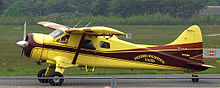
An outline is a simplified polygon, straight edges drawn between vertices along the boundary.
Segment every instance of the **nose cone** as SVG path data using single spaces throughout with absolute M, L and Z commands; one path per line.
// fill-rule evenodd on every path
M 16 44 L 21 47 L 24 48 L 27 46 L 28 46 L 28 42 L 23 40 L 16 43 Z

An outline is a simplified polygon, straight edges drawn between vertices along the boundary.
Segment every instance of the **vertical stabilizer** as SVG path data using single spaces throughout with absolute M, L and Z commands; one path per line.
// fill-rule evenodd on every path
M 196 25 L 194 25 L 192 26 L 186 30 L 174 41 L 167 45 L 172 45 L 183 44 L 198 43 L 199 43 L 203 42 L 202 37 L 201 31 L 199 27 Z

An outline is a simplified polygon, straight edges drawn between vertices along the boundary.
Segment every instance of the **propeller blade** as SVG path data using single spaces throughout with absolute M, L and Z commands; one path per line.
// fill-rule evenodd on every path
M 26 36 L 26 22 L 25 20 L 24 27 L 24 31 L 23 40 L 25 40 Z
M 21 59 L 22 59 L 24 51 L 24 48 L 22 48 L 21 57 L 20 55 Z
M 28 43 L 29 42 L 25 41 L 26 35 L 26 20 L 24 24 L 24 29 L 23 40 L 22 41 L 18 41 L 16 44 L 21 47 L 22 47 L 22 50 L 20 58 L 22 59 L 22 57 L 24 53 L 25 47 L 26 47 Z

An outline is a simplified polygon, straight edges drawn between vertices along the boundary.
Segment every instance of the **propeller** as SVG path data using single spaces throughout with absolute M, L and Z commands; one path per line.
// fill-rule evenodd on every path
M 26 34 L 26 22 L 25 20 L 24 27 L 24 32 L 23 39 L 25 42 Z
M 22 58 L 25 48 L 26 47 L 28 46 L 28 42 L 26 40 L 25 42 L 26 34 L 26 22 L 25 20 L 24 27 L 24 31 L 23 40 L 17 42 L 16 44 L 21 47 L 22 47 L 21 58 Z

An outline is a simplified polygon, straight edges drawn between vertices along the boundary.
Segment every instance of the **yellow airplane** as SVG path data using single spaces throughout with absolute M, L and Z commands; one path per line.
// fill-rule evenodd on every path
M 214 66 L 204 64 L 203 59 L 203 44 L 202 35 L 200 29 L 197 25 L 193 25 L 182 33 L 177 39 L 170 43 L 162 46 L 152 45 L 146 45 L 136 44 L 124 41 L 117 38 L 117 35 L 126 35 L 122 32 L 108 27 L 101 26 L 74 28 L 69 27 L 55 23 L 50 22 L 46 21 L 42 21 L 37 23 L 43 26 L 55 30 L 49 34 L 29 33 L 26 38 L 26 27 L 24 30 L 24 39 L 16 43 L 19 46 L 23 48 L 22 52 L 28 57 L 34 59 L 39 63 L 46 62 L 48 65 L 47 69 L 43 69 L 38 72 L 38 77 L 45 77 L 37 79 L 42 83 L 49 83 L 54 86 L 59 86 L 63 83 L 64 79 L 60 79 L 59 77 L 63 77 L 64 69 L 66 68 L 75 66 L 80 67 L 84 66 L 87 72 L 89 67 L 91 67 L 93 72 L 95 68 L 112 68 L 133 69 L 156 70 L 161 70 L 182 71 L 191 73 L 193 77 L 197 77 L 196 72 L 205 70 Z M 198 82 L 200 78 L 192 78 L 192 82 Z M 46 79 L 46 77 L 54 77 L 52 78 L 58 77 L 58 79 Z

